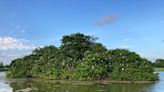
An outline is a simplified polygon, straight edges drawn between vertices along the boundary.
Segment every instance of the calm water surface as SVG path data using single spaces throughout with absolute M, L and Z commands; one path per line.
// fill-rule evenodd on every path
M 155 83 L 143 84 L 118 84 L 120 83 L 114 84 L 116 83 L 110 84 L 100 84 L 86 85 L 68 84 L 62 84 L 50 82 L 40 81 L 36 81 L 26 80 L 22 81 L 18 80 L 12 81 L 10 79 L 10 81 L 4 77 L 4 73 L 2 72 L 0 72 L 0 92 L 164 92 L 164 72 L 160 72 L 159 74 L 160 78 L 160 81 Z

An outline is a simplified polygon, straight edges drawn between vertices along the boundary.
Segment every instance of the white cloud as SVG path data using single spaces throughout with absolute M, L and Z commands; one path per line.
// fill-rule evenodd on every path
M 0 50 L 0 62 L 3 62 L 5 64 L 10 64 L 12 60 L 22 57 L 31 53 L 32 53 L 32 50 L 19 50 L 17 49 L 13 50 L 9 49 L 11 50 Z
M 3 50 L 13 49 L 22 50 L 26 50 L 33 49 L 36 47 L 34 45 L 29 43 L 28 40 L 23 39 L 19 39 L 11 37 L 0 37 L 0 49 Z
M 5 37 L 0 37 L 0 61 L 1 61 L 5 64 L 10 64 L 12 60 L 26 55 L 32 52 L 32 50 L 36 48 L 36 47 L 27 40 L 25 39 L 19 39 L 11 37 L 7 37 L 3 36 Z

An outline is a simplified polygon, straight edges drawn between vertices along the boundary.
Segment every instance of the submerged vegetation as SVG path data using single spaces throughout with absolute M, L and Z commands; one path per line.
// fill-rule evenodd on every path
M 32 54 L 26 56 L 12 61 L 9 71 L 7 72 L 7 76 L 10 78 L 33 78 L 50 79 L 61 80 L 59 79 L 70 80 L 116 80 L 125 81 L 123 80 L 130 81 L 151 81 L 158 80 L 158 76 L 152 72 L 154 72 L 154 70 L 151 62 L 144 58 L 142 58 L 137 54 L 128 50 L 124 49 L 119 49 L 109 50 L 104 46 L 100 43 L 96 42 L 97 38 L 79 33 L 68 35 L 67 35 L 62 38 L 62 43 L 60 47 L 59 48 L 52 45 L 50 46 L 46 46 L 42 48 L 35 49 L 32 53 Z

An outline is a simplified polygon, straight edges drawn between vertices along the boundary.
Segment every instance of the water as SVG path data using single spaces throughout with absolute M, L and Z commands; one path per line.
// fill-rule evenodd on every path
M 0 74 L 0 92 L 164 92 L 164 72 L 160 72 L 159 74 L 160 78 L 160 81 L 155 83 L 143 84 L 123 84 L 119 83 L 105 84 L 96 84 L 88 85 L 88 83 L 84 84 L 86 85 L 72 84 L 64 84 L 56 83 L 52 81 L 44 81 L 28 80 L 24 79 L 20 80 L 9 80 L 4 77 L 4 73 L 2 71 Z

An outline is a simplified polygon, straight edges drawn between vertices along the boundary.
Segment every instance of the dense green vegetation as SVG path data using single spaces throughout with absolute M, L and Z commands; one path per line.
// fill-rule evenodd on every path
M 158 80 L 158 76 L 152 72 L 154 72 L 154 70 L 151 62 L 146 59 L 142 58 L 137 54 L 128 50 L 124 49 L 119 49 L 109 50 L 104 46 L 100 43 L 97 43 L 96 40 L 97 38 L 79 33 L 68 35 L 67 35 L 62 38 L 62 43 L 60 47 L 59 48 L 52 45 L 41 48 L 35 49 L 32 54 L 26 56 L 12 61 L 11 66 L 10 64 L 10 69 L 6 75 L 10 78 L 34 78 L 51 79 L 55 79 L 60 80 L 58 79 L 75 80 L 118 80 L 123 81 L 121 80 L 138 81 L 147 81 Z
M 157 59 L 153 64 L 154 66 L 160 68 L 164 68 L 164 59 Z

